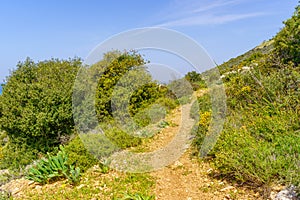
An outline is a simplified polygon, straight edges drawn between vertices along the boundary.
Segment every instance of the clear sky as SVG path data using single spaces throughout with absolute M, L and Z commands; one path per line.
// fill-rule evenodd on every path
M 275 35 L 282 26 L 282 22 L 291 16 L 299 0 L 151 0 L 47 0 L 0 0 L 0 51 L 1 55 L 0 66 L 0 82 L 9 74 L 9 70 L 15 68 L 16 64 L 28 57 L 36 61 L 54 58 L 68 58 L 76 56 L 84 59 L 95 46 L 107 38 L 120 32 L 135 28 L 158 26 L 173 29 L 183 33 L 194 39 L 205 48 L 214 60 L 219 64 L 252 48 Z

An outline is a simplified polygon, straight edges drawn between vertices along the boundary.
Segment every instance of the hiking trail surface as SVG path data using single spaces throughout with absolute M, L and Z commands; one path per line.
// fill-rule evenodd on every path
M 209 200 L 213 199 L 217 200 L 222 199 L 260 199 L 259 194 L 245 188 L 242 188 L 231 185 L 224 180 L 213 179 L 210 175 L 213 170 L 208 163 L 202 161 L 196 156 L 192 154 L 192 147 L 188 147 L 181 157 L 170 165 L 154 171 L 149 174 L 154 177 L 156 181 L 154 192 L 157 200 Z M 167 116 L 166 120 L 172 125 L 165 128 L 158 134 L 153 137 L 149 142 L 145 143 L 143 148 L 147 151 L 154 151 L 165 146 L 175 138 L 177 134 L 183 134 L 184 131 L 190 131 L 193 122 L 189 115 L 194 99 L 190 103 L 182 106 L 174 110 Z M 192 99 L 201 96 L 205 91 L 201 90 L 195 92 Z M 181 128 L 186 126 L 186 130 Z

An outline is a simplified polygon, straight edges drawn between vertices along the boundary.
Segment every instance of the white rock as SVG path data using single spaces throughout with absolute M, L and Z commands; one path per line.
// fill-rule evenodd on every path
M 295 190 L 296 190 L 295 187 L 296 186 L 291 186 L 287 188 L 286 188 L 278 193 L 273 200 L 296 200 L 300 198 L 297 198 L 297 194 Z
M 236 188 L 232 186 L 228 186 L 220 190 L 222 192 L 233 189 L 234 189 Z

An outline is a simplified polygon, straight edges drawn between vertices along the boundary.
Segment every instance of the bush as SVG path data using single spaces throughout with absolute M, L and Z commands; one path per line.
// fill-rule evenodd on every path
M 124 149 L 130 147 L 139 146 L 137 145 L 141 144 L 141 138 L 135 137 L 116 127 L 114 127 L 105 131 L 105 134 L 109 140 L 119 148 Z
M 155 102 L 158 104 L 164 107 L 168 113 L 171 110 L 175 109 L 179 104 L 178 103 L 175 99 L 163 97 L 161 98 L 160 98 Z
M 190 96 L 184 96 L 177 99 L 177 100 L 180 105 L 182 105 L 187 104 L 191 102 L 191 100 Z
M 25 168 L 25 166 L 30 164 L 32 161 L 37 159 L 40 154 L 39 154 L 37 150 L 29 146 L 25 143 L 22 144 L 10 142 L 7 145 L 2 148 L 1 153 L 3 156 L 0 160 L 0 169 L 9 169 L 17 172 Z
M 190 113 L 190 116 L 197 122 L 192 129 L 192 133 L 195 137 L 194 136 L 193 145 L 197 148 L 195 149 L 200 150 L 201 147 L 208 130 L 211 119 L 211 101 L 210 96 L 207 92 L 205 94 L 198 98 L 196 102 L 192 105 Z
M 196 91 L 203 88 L 206 88 L 206 84 L 204 80 L 203 79 L 202 75 L 198 73 L 195 71 L 190 71 L 192 72 L 188 72 L 185 76 L 185 79 L 189 82 L 190 82 L 191 85 L 194 91 Z
M 92 155 L 97 159 L 101 161 L 104 158 L 111 155 L 111 154 L 120 149 L 118 146 L 117 146 L 107 138 L 104 134 L 100 133 L 88 133 L 84 134 L 80 134 L 80 138 L 88 152 Z M 121 142 L 123 141 L 118 141 Z
M 296 122 L 300 115 L 294 110 L 273 110 L 278 108 L 275 103 L 271 105 L 267 106 L 257 103 L 254 108 L 250 104 L 248 108 L 230 109 L 222 132 L 216 144 L 213 149 L 208 155 L 214 158 L 212 162 L 219 172 L 222 177 L 230 178 L 242 183 L 251 183 L 252 186 L 268 185 L 272 183 L 277 182 L 284 184 L 293 184 L 299 186 L 300 178 L 298 174 L 299 168 L 300 142 L 300 138 L 296 131 L 299 130 L 299 122 Z M 195 113 L 191 113 L 193 117 L 198 119 L 198 125 L 192 129 L 196 135 L 194 143 L 199 150 L 209 128 L 210 115 L 209 107 L 202 104 L 208 105 L 206 94 L 199 103 L 201 109 L 199 119 Z M 229 100 L 235 97 L 231 96 Z
M 182 78 L 183 79 L 177 79 L 170 82 L 167 87 L 173 94 L 174 96 L 175 94 L 174 98 L 178 99 L 185 96 L 191 96 L 193 92 L 193 90 L 191 84 L 186 79 Z
M 91 154 L 84 145 L 82 141 L 79 136 L 77 136 L 69 142 L 65 147 L 65 151 L 68 156 L 67 166 L 68 165 L 74 165 L 78 167 L 84 172 L 91 167 L 99 163 L 99 160 L 94 157 L 95 156 Z
M 167 111 L 166 110 L 162 105 L 158 104 L 153 104 L 152 106 L 142 110 L 140 108 L 140 111 L 134 116 L 134 120 L 140 128 L 141 127 L 145 127 L 151 124 L 154 124 L 158 122 L 165 117 Z
M 231 76 L 229 80 L 226 84 L 226 88 L 228 111 L 226 120 L 221 134 L 216 144 L 209 155 L 214 158 L 212 162 L 222 177 L 230 178 L 241 183 L 249 183 L 253 186 L 269 185 L 273 183 L 292 184 L 299 186 L 300 178 L 298 174 L 299 168 L 299 145 L 300 139 L 297 133 L 300 127 L 299 118 L 300 109 L 299 104 L 299 93 L 297 85 L 299 78 L 299 68 L 284 64 L 285 68 L 274 68 L 268 59 L 262 61 L 248 73 L 237 73 Z M 208 114 L 210 107 L 208 95 L 204 95 L 198 101 L 200 112 L 200 118 L 197 119 L 197 112 L 194 111 L 190 114 L 199 121 L 198 126 L 193 128 L 196 135 L 194 143 L 198 148 L 201 147 L 204 138 L 208 130 L 206 113 Z
M 239 114 L 233 114 L 228 118 L 224 131 L 220 137 L 212 153 L 215 157 L 213 164 L 219 169 L 221 174 L 239 181 L 243 183 L 248 182 L 252 183 L 252 185 L 259 186 L 266 184 L 268 185 L 274 182 L 280 182 L 284 184 L 292 184 L 299 185 L 300 181 L 300 177 L 297 171 L 299 171 L 299 156 L 300 150 L 299 146 L 300 138 L 296 133 L 290 132 L 286 129 L 286 122 L 285 120 L 289 115 L 282 114 L 271 118 L 266 116 L 255 116 L 253 112 L 243 112 L 242 116 Z
M 26 143 L 30 146 L 44 152 L 50 151 L 52 147 L 64 142 L 65 137 L 72 134 L 74 125 L 72 113 L 72 89 L 77 72 L 82 62 L 78 59 L 62 60 L 54 59 L 36 63 L 28 58 L 26 61 L 17 65 L 17 69 L 13 71 L 7 79 L 3 88 L 3 92 L 0 98 L 0 107 L 1 112 L 0 121 L 0 128 L 5 131 L 12 141 L 20 143 Z
M 153 83 L 146 84 L 141 87 L 133 93 L 132 97 L 130 99 L 130 106 L 129 111 L 130 109 L 130 114 L 133 116 L 141 110 L 146 108 L 157 101 L 157 99 L 162 98 L 167 92 L 168 91 L 164 88 L 160 88 L 156 83 L 152 82 Z

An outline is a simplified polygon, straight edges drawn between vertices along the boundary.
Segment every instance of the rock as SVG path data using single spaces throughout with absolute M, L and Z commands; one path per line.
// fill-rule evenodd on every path
M 271 195 L 271 199 L 274 200 L 299 200 L 300 198 L 298 197 L 297 196 L 296 190 L 295 186 L 291 186 L 289 187 L 288 187 L 282 190 L 278 193 L 276 195 L 273 199 L 272 196 L 274 195 Z
M 82 185 L 77 186 L 77 189 L 80 189 L 86 186 L 84 184 L 80 184 Z
M 35 188 L 36 189 L 38 190 L 43 188 L 42 187 L 41 185 L 37 185 Z
M 235 187 L 231 186 L 227 186 L 229 187 L 226 187 L 220 190 L 222 192 L 229 190 L 235 189 Z
M 28 185 L 31 185 L 35 183 L 34 181 L 30 181 L 29 180 Z
M 13 196 L 20 192 L 20 188 L 16 187 L 11 190 L 10 191 L 10 192 Z
M 220 185 L 224 185 L 225 183 L 221 181 L 220 180 L 218 184 Z
M 184 165 L 179 161 L 176 161 L 174 165 L 179 167 Z
M 277 194 L 276 192 L 272 191 L 271 191 L 270 195 L 270 199 L 273 200 L 275 200 L 275 198 Z
M 171 169 L 173 169 L 173 170 L 184 166 L 183 165 L 181 162 L 177 161 L 172 165 L 171 164 Z

